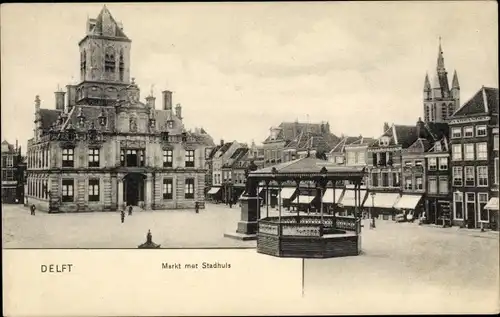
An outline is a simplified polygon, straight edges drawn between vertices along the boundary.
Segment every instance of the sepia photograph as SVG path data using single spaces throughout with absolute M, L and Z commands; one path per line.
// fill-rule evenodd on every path
M 144 254 L 140 249 L 192 249 L 248 251 L 262 259 L 272 258 L 279 272 L 279 261 L 302 261 L 302 298 L 327 298 L 323 313 L 499 313 L 500 302 L 499 243 L 499 175 L 498 4 L 491 1 L 340 2 L 141 3 L 3 4 L 1 8 L 1 65 L 2 250 L 117 249 Z M 201 267 L 230 270 L 235 265 L 223 260 L 210 260 Z M 171 261 L 162 267 L 171 271 L 185 266 Z M 357 306 L 361 297 L 366 305 Z

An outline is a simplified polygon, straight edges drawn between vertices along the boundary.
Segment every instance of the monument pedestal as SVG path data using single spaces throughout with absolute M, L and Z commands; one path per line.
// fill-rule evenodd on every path
M 241 204 L 241 219 L 238 223 L 236 233 L 225 233 L 224 236 L 226 237 L 244 241 L 247 240 L 256 240 L 256 236 L 258 228 L 259 209 L 260 197 L 248 197 L 244 196 L 240 198 Z

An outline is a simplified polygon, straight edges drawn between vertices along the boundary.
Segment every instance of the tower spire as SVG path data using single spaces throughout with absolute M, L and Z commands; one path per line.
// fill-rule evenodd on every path
M 458 78 L 457 72 L 455 69 L 452 82 L 452 88 L 455 88 L 460 89 Z
M 438 50 L 437 67 L 437 71 L 440 72 L 445 72 L 444 60 L 442 48 L 441 41 L 441 37 L 439 37 L 439 46 Z
M 424 84 L 424 91 L 430 91 L 431 89 L 430 81 L 429 80 L 428 73 L 426 73 Z

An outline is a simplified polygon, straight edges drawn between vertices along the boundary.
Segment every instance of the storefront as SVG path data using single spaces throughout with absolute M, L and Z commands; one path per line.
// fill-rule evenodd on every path
M 489 214 L 489 225 L 490 229 L 497 231 L 499 230 L 499 198 L 497 197 L 492 197 L 485 206 L 484 208 Z
M 403 194 L 397 201 L 394 208 L 404 215 L 406 221 L 410 221 L 415 220 L 419 218 L 423 210 L 421 200 L 422 202 L 422 195 Z
M 208 200 L 216 202 L 221 200 L 221 187 L 213 187 L 207 192 L 206 196 Z
M 344 192 L 342 197 L 343 198 L 339 200 L 339 205 L 341 205 L 344 209 L 347 214 L 345 215 L 352 215 L 355 209 L 356 203 L 356 191 L 350 187 L 347 187 Z M 359 196 L 360 194 L 359 200 L 360 202 L 359 207 L 363 208 L 366 198 L 367 191 L 365 190 L 359 190 Z
M 340 188 L 339 189 L 327 188 L 324 193 L 323 196 L 323 204 L 326 205 L 326 209 L 329 213 L 334 208 L 332 207 L 338 205 L 342 195 L 344 191 L 344 189 Z
M 282 207 L 286 208 L 286 209 L 290 210 L 291 204 L 291 203 L 295 197 L 294 197 L 297 190 L 296 188 L 292 187 L 286 187 L 282 188 L 280 195 Z
M 317 196 L 307 195 L 301 195 L 303 194 L 299 195 L 291 202 L 291 206 L 292 210 L 296 210 L 310 212 L 313 210 L 312 206 L 313 202 L 316 197 Z
M 370 192 L 368 196 L 364 205 L 373 214 L 380 219 L 385 220 L 395 220 L 396 211 L 397 210 L 393 208 L 401 196 L 397 193 L 382 193 Z

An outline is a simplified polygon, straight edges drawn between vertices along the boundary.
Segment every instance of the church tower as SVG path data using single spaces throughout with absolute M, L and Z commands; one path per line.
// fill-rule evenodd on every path
M 452 88 L 450 89 L 448 78 L 448 74 L 445 67 L 444 58 L 441 42 L 441 38 L 439 38 L 439 44 L 437 62 L 436 72 L 431 83 L 427 74 L 425 78 L 424 85 L 423 101 L 424 105 L 424 117 L 426 122 L 446 122 L 449 117 L 453 114 L 455 110 L 459 108 L 460 96 L 460 88 L 458 82 L 458 77 L 455 70 L 452 82 Z
M 117 23 L 105 5 L 96 19 L 87 19 L 86 32 L 85 37 L 79 42 L 80 56 L 80 83 L 76 88 L 76 104 L 102 105 L 108 102 L 115 102 L 125 98 L 123 91 L 130 83 L 130 58 L 131 40 L 125 35 L 121 23 Z

